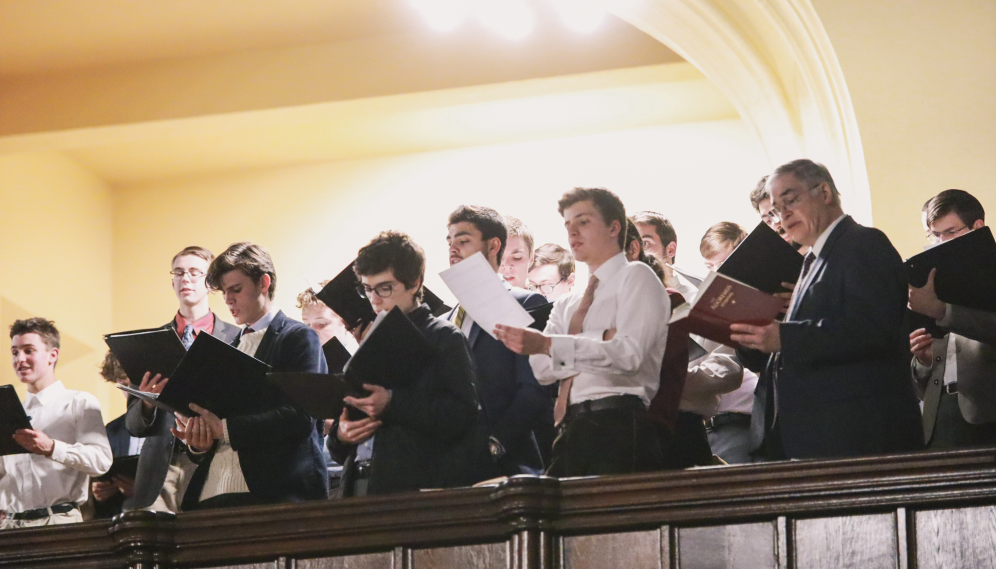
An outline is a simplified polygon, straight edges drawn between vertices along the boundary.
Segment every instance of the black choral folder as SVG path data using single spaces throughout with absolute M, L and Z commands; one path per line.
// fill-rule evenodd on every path
M 529 315 L 534 319 L 533 323 L 528 326 L 542 332 L 545 328 L 548 321 L 554 305 L 551 301 L 546 303 L 526 310 Z
M 423 286 L 423 301 L 428 305 L 433 316 L 440 317 L 450 312 L 452 308 L 444 303 L 442 300 L 427 287 Z
M 297 372 L 272 372 L 267 375 L 267 380 L 281 392 L 285 399 L 292 402 L 316 419 L 332 419 L 340 417 L 344 406 L 343 399 L 348 396 L 360 398 L 367 396 L 369 392 L 355 386 L 346 380 L 343 373 L 326 374 Z
M 26 454 L 30 452 L 19 444 L 12 438 L 16 430 L 33 428 L 13 385 L 2 385 L 0 389 L 0 456 L 18 454 Z
M 789 291 L 780 284 L 784 282 L 795 283 L 800 275 L 804 259 L 793 246 L 782 239 L 777 232 L 761 222 L 728 257 L 716 271 L 768 294 Z
M 129 455 L 131 456 L 114 457 L 111 468 L 104 474 L 93 478 L 94 481 L 111 481 L 114 476 L 122 476 L 134 479 L 136 478 L 139 455 Z
M 434 355 L 434 349 L 418 329 L 399 308 L 395 307 L 389 312 L 378 318 L 349 361 L 344 368 L 346 380 L 357 386 L 367 383 L 379 385 L 388 389 L 393 389 L 406 386 L 415 380 L 428 364 Z
M 357 287 L 361 284 L 353 269 L 353 261 L 342 270 L 342 271 L 320 290 L 316 293 L 317 297 L 342 319 L 348 329 L 371 322 L 375 319 L 376 315 L 368 300 L 359 294 Z
M 322 349 L 325 356 L 328 368 L 331 373 L 341 373 L 345 365 L 352 356 L 349 352 L 337 338 L 333 337 L 323 345 Z
M 174 330 L 165 326 L 164 328 L 138 330 L 104 335 L 104 340 L 130 380 L 136 386 L 140 384 L 143 376 L 146 372 L 151 372 L 152 376 L 159 374 L 169 378 L 187 353 L 182 343 Z
M 960 306 L 989 311 L 996 311 L 996 242 L 989 227 L 984 227 L 939 244 L 905 260 L 909 285 L 919 288 L 924 286 L 932 269 L 937 269 L 934 282 L 936 295 L 941 301 Z
M 194 403 L 212 412 L 221 418 L 261 411 L 260 401 L 276 401 L 277 391 L 265 379 L 270 366 L 240 351 L 234 347 L 206 333 L 200 333 L 161 392 L 156 396 L 139 392 L 133 389 L 123 389 L 131 394 L 170 412 L 176 412 L 188 416 L 196 415 L 189 407 L 189 403 Z

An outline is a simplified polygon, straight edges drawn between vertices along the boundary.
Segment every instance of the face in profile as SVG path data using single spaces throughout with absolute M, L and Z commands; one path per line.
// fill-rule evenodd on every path
M 456 264 L 478 252 L 482 253 L 489 262 L 493 261 L 497 253 L 497 248 L 491 245 L 483 239 L 482 233 L 472 222 L 459 222 L 448 226 L 447 242 L 449 249 L 449 261 L 451 266 Z M 498 241 L 494 239 L 489 241 Z
M 47 377 L 53 371 L 58 359 L 59 348 L 49 348 L 42 337 L 38 334 L 33 332 L 14 336 L 11 340 L 11 349 L 13 369 L 21 382 L 27 384 L 30 390 L 39 381 Z
M 547 264 L 536 267 L 528 273 L 528 282 L 529 288 L 535 290 L 544 296 L 548 301 L 553 302 L 571 291 L 574 283 L 574 274 L 572 273 L 566 278 L 561 277 L 560 271 L 556 264 Z
M 722 251 L 705 259 L 705 265 L 709 271 L 716 271 L 729 256 L 735 248 L 732 247 L 728 247 Z
M 256 282 L 241 270 L 236 269 L 226 272 L 221 278 L 221 290 L 226 304 L 236 323 L 240 325 L 248 325 L 257 321 L 265 315 L 266 297 L 270 282 L 269 275 L 263 275 L 260 282 Z
M 792 243 L 791 239 L 782 226 L 780 217 L 774 212 L 769 198 L 766 198 L 758 204 L 758 211 L 763 222 L 776 232 L 787 242 Z
M 206 260 L 194 255 L 184 255 L 175 260 L 172 267 L 172 283 L 175 294 L 180 302 L 189 306 L 194 306 L 206 298 L 209 292 L 205 279 L 209 264 Z
M 782 226 L 791 240 L 806 246 L 812 247 L 823 231 L 832 221 L 832 210 L 828 207 L 832 201 L 832 196 L 826 183 L 808 187 L 792 174 L 784 174 L 769 180 L 769 184 L 772 206 L 779 210 Z
M 645 224 L 637 223 L 636 225 L 641 237 L 643 249 L 646 254 L 651 255 L 661 260 L 668 261 L 666 253 L 654 226 L 649 224 Z
M 531 251 L 528 250 L 525 242 L 521 236 L 512 236 L 508 238 L 499 271 L 504 278 L 513 286 L 521 288 L 526 288 L 526 283 L 528 276 L 528 268 L 531 262 Z
M 618 234 L 622 229 L 617 221 L 607 224 L 592 200 L 582 200 L 564 209 L 563 215 L 571 249 L 576 261 L 586 263 L 601 263 L 619 253 Z
M 413 288 L 407 289 L 394 275 L 393 270 L 389 269 L 377 274 L 360 276 L 360 283 L 366 296 L 375 312 L 390 311 L 396 306 L 406 313 L 417 307 L 414 298 L 420 285 L 416 284 Z
M 343 335 L 345 328 L 340 318 L 327 306 L 323 303 L 317 302 L 306 306 L 302 310 L 302 319 L 304 323 L 317 332 L 322 344 L 324 344 L 334 337 Z

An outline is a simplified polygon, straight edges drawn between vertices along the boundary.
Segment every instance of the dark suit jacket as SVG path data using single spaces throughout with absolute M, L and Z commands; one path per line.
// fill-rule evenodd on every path
M 322 439 L 316 420 L 289 401 L 262 397 L 243 414 L 226 418 L 231 447 L 237 451 L 243 475 L 251 495 L 265 503 L 293 502 L 328 498 L 328 481 L 325 462 L 321 449 Z M 271 366 L 273 372 L 299 372 L 328 373 L 328 368 L 317 333 L 305 324 L 288 318 L 280 310 L 268 326 L 254 357 Z M 181 510 L 188 510 L 198 503 L 214 453 L 213 449 L 205 455 L 190 454 L 198 466 L 192 477 L 181 505 Z
M 755 415 L 764 418 L 765 433 L 771 433 L 771 399 L 777 400 L 775 423 L 785 458 L 845 457 L 917 450 L 923 446 L 918 405 L 909 374 L 908 361 L 909 345 L 905 313 L 909 295 L 902 259 L 882 231 L 862 226 L 846 216 L 832 231 L 807 275 L 797 286 L 796 301 L 780 328 L 782 352 L 771 356 L 763 380 L 765 387 L 756 392 Z
M 475 322 L 472 326 L 467 340 L 470 347 L 477 383 L 478 392 L 490 432 L 505 448 L 506 454 L 502 460 L 502 474 L 509 475 L 528 473 L 523 467 L 542 472 L 544 467 L 538 445 L 533 433 L 544 420 L 552 420 L 553 401 L 549 390 L 539 385 L 531 369 L 528 356 L 517 355 L 485 331 Z M 542 295 L 505 284 L 518 303 L 527 309 L 547 303 Z M 452 311 L 447 319 L 452 319 Z
M 173 414 L 157 411 L 151 424 L 146 425 L 142 415 L 142 407 L 141 400 L 130 396 L 128 403 L 128 410 L 126 414 L 126 425 L 131 436 L 146 437 L 140 456 L 137 471 L 134 497 L 126 502 L 125 509 L 141 509 L 150 507 L 158 497 L 165 481 L 174 451 L 175 441 L 170 429 L 176 425 Z M 226 342 L 232 342 L 240 332 L 240 327 L 224 322 L 214 314 L 214 326 L 212 335 Z M 176 331 L 176 322 L 175 318 L 163 327 Z
M 435 354 L 431 362 L 416 381 L 409 386 L 392 390 L 392 399 L 381 418 L 383 422 L 375 434 L 368 490 L 368 494 L 385 494 L 422 489 L 466 486 L 487 478 L 494 471 L 488 454 L 486 427 L 480 417 L 471 359 L 464 336 L 453 324 L 441 318 L 433 317 L 428 306 L 424 304 L 407 315 L 434 347 Z M 333 458 L 347 467 L 342 480 L 352 479 L 352 467 L 356 446 L 343 444 L 334 435 L 329 437 L 328 447 Z
M 126 427 L 126 413 L 109 422 L 106 426 L 107 435 L 113 458 L 128 456 L 131 436 Z M 95 518 L 100 519 L 107 519 L 122 512 L 126 499 L 122 494 L 117 493 L 106 501 L 102 502 L 94 500 Z M 126 500 L 130 504 L 132 500 Z

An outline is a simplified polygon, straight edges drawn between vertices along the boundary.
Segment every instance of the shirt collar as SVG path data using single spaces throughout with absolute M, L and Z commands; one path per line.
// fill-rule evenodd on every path
M 254 332 L 258 332 L 267 329 L 275 317 L 279 310 L 275 308 L 273 310 L 249 326 Z
M 34 400 L 37 400 L 38 404 L 43 406 L 48 404 L 55 400 L 60 395 L 67 390 L 64 385 L 60 380 L 56 380 L 54 383 L 48 386 L 37 393 L 27 393 L 25 400 L 25 406 L 31 405 Z
M 213 328 L 214 318 L 213 312 L 209 311 L 205 316 L 193 321 L 189 321 L 178 312 L 175 319 L 177 329 L 181 334 L 187 325 L 192 325 L 195 334 L 207 329 Z
M 614 256 L 605 262 L 596 270 L 594 274 L 598 279 L 600 283 L 606 283 L 628 263 L 623 252 L 619 252 L 616 256 Z
M 833 230 L 846 216 L 846 214 L 842 214 L 830 224 L 819 237 L 811 249 L 811 251 L 815 257 L 819 257 L 823 247 Z

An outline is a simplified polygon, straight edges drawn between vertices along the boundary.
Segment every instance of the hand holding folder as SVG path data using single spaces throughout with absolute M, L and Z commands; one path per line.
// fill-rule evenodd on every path
M 15 441 L 13 437 L 15 432 L 22 429 L 33 429 L 29 419 L 22 405 L 13 385 L 2 385 L 0 389 L 0 456 L 18 454 L 26 454 L 31 452 Z

